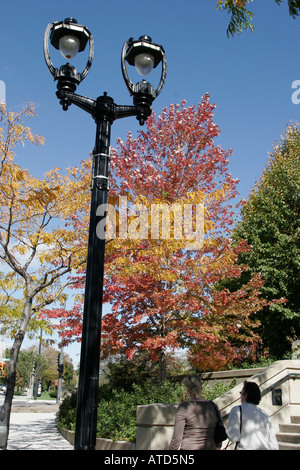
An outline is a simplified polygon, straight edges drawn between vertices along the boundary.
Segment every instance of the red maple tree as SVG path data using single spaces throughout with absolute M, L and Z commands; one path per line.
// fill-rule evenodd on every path
M 107 241 L 106 254 L 104 302 L 110 304 L 112 310 L 104 316 L 102 324 L 102 357 L 123 352 L 130 358 L 137 351 L 147 350 L 160 365 L 160 379 L 164 380 L 166 376 L 166 351 L 187 348 L 191 364 L 203 370 L 219 369 L 236 360 L 252 353 L 259 341 L 255 328 L 257 324 L 254 314 L 264 302 L 260 295 L 261 279 L 256 275 L 240 289 L 232 292 L 227 288 L 222 288 L 222 280 L 239 277 L 246 268 L 237 264 L 238 250 L 249 249 L 244 243 L 234 247 L 230 239 L 230 230 L 233 223 L 234 208 L 232 204 L 237 195 L 238 180 L 233 178 L 228 170 L 228 166 L 231 150 L 225 151 L 213 141 L 221 132 L 213 120 L 214 107 L 206 94 L 197 107 L 187 106 L 185 102 L 169 106 L 157 118 L 153 113 L 146 122 L 146 131 L 139 131 L 136 139 L 129 133 L 125 144 L 119 139 L 117 149 L 113 150 L 111 159 L 112 187 L 110 193 L 113 221 L 113 238 Z M 66 341 L 78 336 L 80 311 L 78 305 L 72 312 L 68 312 L 63 330 Z M 153 219 L 153 208 L 167 208 L 169 235 L 163 237 L 164 216 Z M 187 205 L 190 209 L 190 224 L 194 238 L 192 244 L 183 229 L 188 218 L 183 210 Z M 197 209 L 202 208 L 202 233 L 197 232 Z M 178 234 L 176 223 L 176 210 L 180 212 L 182 225 Z M 82 286 L 84 282 L 84 271 L 78 274 L 78 286 Z M 126 209 L 124 214 L 120 197 L 126 198 Z M 79 216 L 78 223 L 85 229 L 85 225 Z M 153 222 L 158 228 L 153 237 Z M 124 217 L 127 230 L 124 235 Z M 82 243 L 86 243 L 83 234 Z

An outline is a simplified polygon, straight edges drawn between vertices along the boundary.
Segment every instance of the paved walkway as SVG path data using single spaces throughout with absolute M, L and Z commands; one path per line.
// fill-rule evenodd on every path
M 56 424 L 56 413 L 28 413 L 12 413 L 10 419 L 10 429 L 7 450 L 74 450 L 73 446 L 65 439 L 62 436 L 57 429 Z

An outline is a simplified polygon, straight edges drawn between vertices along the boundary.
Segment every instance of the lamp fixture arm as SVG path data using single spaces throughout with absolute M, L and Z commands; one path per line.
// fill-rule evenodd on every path
M 116 108 L 115 119 L 119 119 L 121 118 L 133 116 L 137 116 L 138 112 L 138 108 L 137 110 L 136 106 L 124 105 L 116 105 Z
M 56 94 L 61 101 L 61 103 L 68 102 L 68 105 L 73 104 L 92 115 L 96 121 L 100 116 L 104 116 L 112 122 L 117 119 L 134 116 L 137 116 L 144 111 L 143 106 L 135 105 L 118 105 L 114 103 L 112 98 L 108 97 L 106 93 L 95 100 L 64 89 L 59 89 Z M 150 108 L 147 114 L 151 114 Z
M 57 91 L 56 96 L 61 100 L 66 100 L 70 103 L 74 104 L 82 109 L 92 115 L 95 111 L 97 106 L 97 102 L 94 100 L 84 96 L 73 93 L 73 92 L 61 89 Z

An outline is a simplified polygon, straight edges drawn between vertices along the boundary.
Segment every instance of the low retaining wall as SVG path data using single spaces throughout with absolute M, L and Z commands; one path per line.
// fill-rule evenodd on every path
M 96 441 L 96 445 L 95 450 L 122 450 L 120 451 L 127 450 L 131 451 L 136 449 L 135 443 L 126 441 L 114 441 L 109 439 L 97 438 Z M 58 429 L 62 436 L 72 445 L 74 445 L 74 432 L 62 429 L 63 428 L 58 427 Z

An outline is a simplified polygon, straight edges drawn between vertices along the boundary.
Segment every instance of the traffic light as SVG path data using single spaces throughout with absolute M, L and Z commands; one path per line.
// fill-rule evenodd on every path
M 57 369 L 59 373 L 59 377 L 61 378 L 63 374 L 64 368 L 64 367 L 63 363 L 60 363 L 60 354 L 58 354 L 57 357 Z
M 4 374 L 3 369 L 3 362 L 0 362 L 0 376 L 1 378 Z

